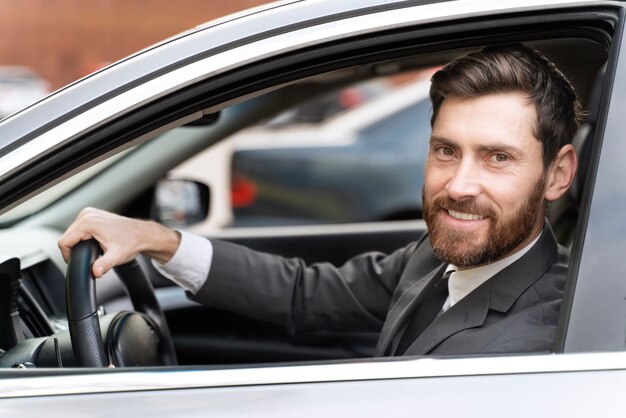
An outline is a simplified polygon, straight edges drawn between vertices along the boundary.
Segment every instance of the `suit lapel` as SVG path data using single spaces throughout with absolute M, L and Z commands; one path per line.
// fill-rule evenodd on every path
M 462 330 L 482 326 L 486 318 L 489 308 L 489 302 L 491 291 L 491 287 L 489 281 L 480 286 L 460 301 L 445 312 L 439 315 L 418 337 L 414 342 L 406 351 L 406 355 L 426 354 L 437 345 L 452 335 Z
M 420 303 L 424 294 L 423 290 L 432 282 L 439 279 L 445 270 L 443 265 L 439 265 L 438 267 L 430 271 L 423 279 L 419 280 L 405 290 L 400 296 L 389 312 L 382 330 L 376 350 L 377 355 L 386 355 L 390 351 L 394 339 L 396 340 L 400 330 L 406 323 L 406 319 L 409 314 L 414 311 L 414 307 Z M 412 273 L 413 269 L 407 269 L 407 271 Z
M 455 333 L 467 329 L 482 326 L 486 319 L 490 309 L 500 312 L 506 313 L 520 296 L 541 277 L 547 272 L 555 261 L 557 254 L 557 244 L 548 222 L 546 221 L 542 235 L 534 246 L 522 257 L 495 275 L 469 294 L 450 309 L 437 317 L 433 322 L 415 341 L 406 351 L 405 355 L 421 355 L 428 354 L 432 349 Z

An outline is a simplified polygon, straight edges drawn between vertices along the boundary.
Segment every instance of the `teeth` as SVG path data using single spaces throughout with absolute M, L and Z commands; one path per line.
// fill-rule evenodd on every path
M 484 219 L 484 215 L 478 215 L 466 213 L 457 212 L 452 210 L 448 210 L 448 214 L 456 219 L 463 220 L 480 220 Z

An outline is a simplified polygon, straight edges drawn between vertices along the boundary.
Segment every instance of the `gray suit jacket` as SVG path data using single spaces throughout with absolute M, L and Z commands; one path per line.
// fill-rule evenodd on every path
M 428 283 L 441 277 L 445 267 L 433 254 L 426 234 L 420 240 L 390 254 L 369 253 L 356 257 L 340 267 L 319 263 L 308 266 L 301 260 L 260 253 L 229 243 L 213 241 L 214 255 L 208 280 L 193 298 L 199 302 L 259 319 L 283 324 L 293 333 L 315 330 L 358 331 L 381 331 L 376 355 L 387 355 L 393 352 L 415 306 L 421 302 L 422 291 Z M 484 283 L 436 319 L 407 349 L 405 355 L 436 354 L 470 354 L 550 351 L 553 342 L 567 267 L 567 252 L 558 246 L 547 222 L 541 237 L 528 253 Z

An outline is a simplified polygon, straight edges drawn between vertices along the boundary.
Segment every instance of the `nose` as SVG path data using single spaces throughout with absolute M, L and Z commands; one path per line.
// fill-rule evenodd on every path
M 480 194 L 481 188 L 479 177 L 479 168 L 472 161 L 465 159 L 460 162 L 446 186 L 446 190 L 450 198 L 461 201 L 474 198 Z

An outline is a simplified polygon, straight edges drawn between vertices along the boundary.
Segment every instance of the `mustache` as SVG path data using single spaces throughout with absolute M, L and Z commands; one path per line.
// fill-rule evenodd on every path
M 452 210 L 458 212 L 468 213 L 485 216 L 491 218 L 496 218 L 496 211 L 488 204 L 479 204 L 475 199 L 459 201 L 446 196 L 440 196 L 432 199 L 432 207 L 439 207 L 443 209 Z

